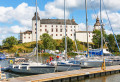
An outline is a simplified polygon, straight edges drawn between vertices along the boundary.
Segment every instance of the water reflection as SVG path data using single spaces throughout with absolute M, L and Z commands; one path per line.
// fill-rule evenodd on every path
M 79 81 L 80 82 L 120 82 L 120 74 L 115 74 L 111 75 L 105 76 L 95 78 L 87 79 Z

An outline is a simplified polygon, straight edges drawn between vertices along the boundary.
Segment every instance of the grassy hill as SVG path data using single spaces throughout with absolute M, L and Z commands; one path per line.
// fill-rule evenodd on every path
M 19 53 L 30 53 L 33 49 L 34 47 L 35 49 L 36 43 L 37 42 L 31 42 L 27 43 L 23 43 L 16 45 L 12 45 L 14 46 L 9 49 L 5 49 L 7 48 L 0 49 L 0 51 L 10 53 L 15 53 L 19 48 Z M 84 43 L 84 44 L 78 41 L 77 40 L 77 45 L 79 50 L 86 50 L 86 45 L 85 47 L 86 43 Z M 55 44 L 56 48 L 61 46 L 62 40 L 55 40 L 56 44 L 56 46 Z M 73 51 L 76 51 L 75 43 L 73 40 Z M 42 45 L 42 41 L 38 41 L 38 45 Z

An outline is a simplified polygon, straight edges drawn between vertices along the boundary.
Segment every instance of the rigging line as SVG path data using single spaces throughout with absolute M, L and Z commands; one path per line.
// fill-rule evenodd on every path
M 106 8 L 104 4 L 104 1 L 102 0 L 105 11 L 108 19 L 109 24 L 113 33 L 114 38 L 116 42 L 116 44 L 118 48 L 119 52 L 120 52 L 119 46 L 117 42 L 117 40 L 114 33 L 110 20 L 108 14 L 106 10 Z
M 93 11 L 95 14 L 94 15 L 96 19 L 98 17 L 96 16 L 97 14 L 95 9 L 93 5 L 92 7 L 92 2 L 91 0 L 90 5 L 93 10 Z
M 92 0 L 90 4 L 91 6 L 91 7 L 93 10 L 95 14 L 94 15 L 96 19 L 98 17 L 96 16 L 97 14 L 95 9 L 93 5 L 92 7 Z M 104 43 L 106 41 L 104 37 L 103 36 L 104 39 Z M 110 43 L 109 45 L 111 46 Z M 106 44 L 106 46 L 107 46 L 107 45 Z M 113 50 L 112 49 L 112 51 L 113 51 Z

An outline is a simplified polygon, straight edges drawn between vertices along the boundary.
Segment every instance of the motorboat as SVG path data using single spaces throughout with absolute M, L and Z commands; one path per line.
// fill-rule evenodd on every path
M 32 74 L 38 74 L 51 73 L 55 72 L 55 66 L 51 65 L 44 64 L 40 63 L 32 62 L 28 62 L 30 63 L 25 63 L 18 65 L 12 65 L 8 68 L 13 72 L 19 73 Z
M 68 61 L 63 60 L 59 61 L 52 61 L 49 63 L 56 66 L 56 71 L 61 72 L 62 71 L 66 71 L 79 70 L 81 68 L 80 65 L 79 61 Z

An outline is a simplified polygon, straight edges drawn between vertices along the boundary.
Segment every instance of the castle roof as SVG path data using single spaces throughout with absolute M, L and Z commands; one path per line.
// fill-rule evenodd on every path
M 32 20 L 36 20 L 36 13 L 35 11 L 34 18 L 33 16 Z M 37 20 L 40 20 L 39 14 L 37 12 Z
M 20 33 L 27 34 L 32 34 L 32 31 L 30 30 L 26 30 L 28 31 L 22 32 Z
M 100 26 L 99 18 L 97 16 L 96 23 L 95 22 L 94 26 Z
M 40 22 L 42 24 L 59 24 L 64 25 L 64 19 L 41 19 Z M 78 25 L 75 21 L 74 22 L 72 18 L 72 20 L 68 19 L 66 21 L 67 26 L 68 25 Z
M 60 24 L 64 25 L 64 19 L 41 19 L 41 21 L 38 13 L 37 14 L 37 19 L 40 20 L 41 25 L 42 24 Z M 67 19 L 66 22 L 67 25 L 78 25 L 75 21 L 74 19 L 69 20 L 71 19 Z M 36 13 L 35 11 L 34 18 L 33 16 L 32 20 L 36 20 Z

